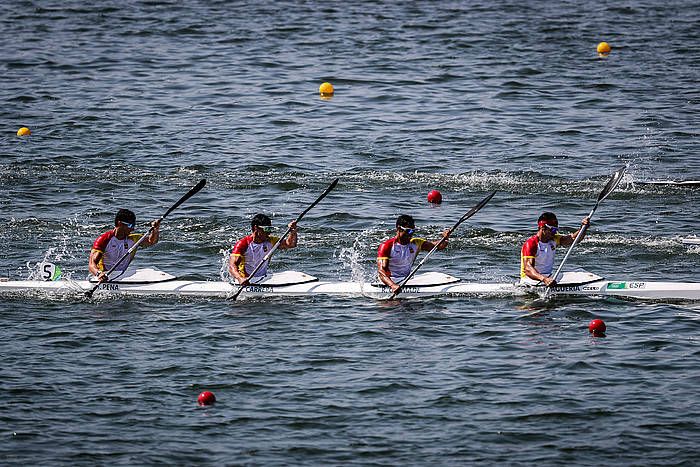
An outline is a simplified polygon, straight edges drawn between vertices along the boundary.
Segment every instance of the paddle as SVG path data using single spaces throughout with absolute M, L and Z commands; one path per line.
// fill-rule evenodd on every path
M 389 298 L 389 300 L 393 299 L 400 293 L 407 282 L 411 279 L 427 260 L 460 224 L 471 217 L 487 204 L 496 193 L 494 190 L 491 194 L 486 197 L 464 215 L 448 230 L 447 235 L 442 237 L 426 255 L 423 259 L 402 281 L 397 289 L 392 294 Z
M 284 241 L 291 231 L 291 226 L 286 231 L 282 236 L 254 269 L 248 277 L 252 279 L 265 263 L 269 261 L 272 256 L 277 249 Z M 296 223 L 300 222 L 302 218 L 334 189 L 340 178 L 336 178 L 317 199 L 300 214 L 296 219 Z M 230 297 L 231 300 L 236 300 L 245 287 L 245 285 L 239 285 L 238 289 L 233 296 Z
M 202 179 L 199 183 L 192 188 L 174 204 L 160 217 L 159 221 L 164 220 L 170 213 L 203 188 L 206 183 L 206 179 Z M 140 238 L 109 270 L 106 274 L 108 276 L 130 255 L 134 252 L 145 239 L 150 235 L 155 226 L 151 226 L 147 233 Z M 101 282 L 93 287 L 90 291 L 85 292 L 85 294 L 89 299 L 100 285 Z

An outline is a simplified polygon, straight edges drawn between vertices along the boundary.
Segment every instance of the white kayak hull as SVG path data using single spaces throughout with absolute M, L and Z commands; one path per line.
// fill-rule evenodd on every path
M 659 185 L 682 186 L 700 186 L 700 180 L 651 180 L 647 181 L 635 181 L 634 183 L 645 185 Z
M 696 245 L 700 246 L 700 237 L 688 237 L 683 239 L 682 238 L 682 243 L 686 245 Z
M 609 281 L 588 273 L 571 273 L 572 281 L 562 280 L 561 285 L 551 288 L 550 296 L 616 297 L 648 300 L 671 301 L 700 301 L 700 283 L 632 281 Z M 238 290 L 238 286 L 222 281 L 204 281 L 180 280 L 166 273 L 153 270 L 141 270 L 124 280 L 101 284 L 94 293 L 94 297 L 117 296 L 159 296 L 229 298 Z M 388 287 L 374 283 L 344 281 L 338 282 L 320 281 L 313 276 L 293 271 L 287 271 L 264 278 L 259 284 L 246 286 L 239 298 L 257 297 L 327 295 L 334 296 L 388 298 L 391 292 Z M 432 272 L 418 275 L 404 287 L 399 298 L 437 297 L 508 297 L 526 295 L 541 292 L 544 287 L 522 286 L 516 283 L 486 283 L 464 282 L 450 275 Z M 82 295 L 94 287 L 95 282 L 66 280 L 48 281 L 0 281 L 0 294 L 6 294 Z M 144 280 L 152 275 L 141 271 L 156 271 L 158 280 L 152 281 Z

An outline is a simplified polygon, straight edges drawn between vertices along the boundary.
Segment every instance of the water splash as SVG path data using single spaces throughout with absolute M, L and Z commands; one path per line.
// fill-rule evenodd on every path
M 376 270 L 374 267 L 374 258 L 371 254 L 374 250 L 369 250 L 367 245 L 371 245 L 378 244 L 375 239 L 380 231 L 376 229 L 364 229 L 355 238 L 352 247 L 339 247 L 334 251 L 333 256 L 339 259 L 342 266 L 338 273 L 350 271 L 350 280 L 358 282 L 371 282 L 376 276 Z M 372 266 L 365 265 L 370 261 L 366 258 L 371 258 Z
M 219 276 L 221 280 L 227 282 L 231 282 L 234 280 L 229 271 L 228 266 L 230 258 L 230 249 L 223 249 L 223 248 L 219 250 L 220 255 L 219 264 L 220 262 Z

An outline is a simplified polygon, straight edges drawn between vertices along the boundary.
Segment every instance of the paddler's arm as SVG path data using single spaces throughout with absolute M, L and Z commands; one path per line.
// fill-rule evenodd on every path
M 290 232 L 286 238 L 284 243 L 280 244 L 279 249 L 289 249 L 297 247 L 297 225 L 296 221 L 291 221 L 288 225 Z
M 99 267 L 99 265 L 103 257 L 104 253 L 101 251 L 92 249 L 89 259 L 89 272 L 99 280 L 99 282 L 103 282 L 108 280 L 108 278 L 104 271 Z
M 524 271 L 527 276 L 532 279 L 543 283 L 547 286 L 552 286 L 556 284 L 555 278 L 551 278 L 539 273 L 535 267 L 535 257 L 527 257 L 523 259 L 524 265 Z
M 159 219 L 151 223 L 153 228 L 147 238 L 142 242 L 141 246 L 145 248 L 154 245 L 158 242 L 159 238 L 159 231 L 161 220 Z
M 585 225 L 590 225 L 590 218 L 586 217 L 582 219 L 581 226 L 578 230 L 568 235 L 562 235 L 559 239 L 559 243 L 564 246 L 570 246 L 574 241 L 580 230 L 584 228 Z M 586 230 L 581 237 L 580 241 L 586 236 L 587 230 Z
M 429 251 L 433 249 L 441 240 L 437 240 L 434 242 L 426 241 L 421 244 L 421 251 Z M 448 245 L 448 240 L 450 231 L 447 229 L 441 233 L 445 239 L 439 246 L 437 249 L 438 251 L 446 249 Z
M 377 262 L 378 266 L 378 276 L 381 282 L 387 286 L 391 288 L 392 292 L 396 291 L 400 286 L 392 280 L 390 272 L 388 268 L 389 262 L 389 258 L 378 258 Z
M 230 273 L 240 285 L 248 285 L 250 280 L 245 276 L 245 272 L 241 273 L 241 269 L 244 263 L 244 259 L 242 255 L 236 255 L 232 253 L 229 258 L 229 263 L 228 267 Z

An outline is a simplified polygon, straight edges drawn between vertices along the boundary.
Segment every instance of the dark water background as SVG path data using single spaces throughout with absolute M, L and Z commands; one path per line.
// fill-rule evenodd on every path
M 414 214 L 422 236 L 434 237 L 493 189 L 500 193 L 426 267 L 478 282 L 513 280 L 517 273 L 520 247 L 543 209 L 556 210 L 563 226 L 576 228 L 614 169 L 630 165 L 622 185 L 598 210 L 590 233 L 569 263 L 613 279 L 699 281 L 700 248 L 681 245 L 682 237 L 699 233 L 698 188 L 639 184 L 652 179 L 699 180 L 700 14 L 696 1 L 664 2 L 232 2 L 12 2 L 0 11 L 0 243 L 0 276 L 27 278 L 37 262 L 50 259 L 75 279 L 85 277 L 88 250 L 96 235 L 110 228 L 116 208 L 131 207 L 142 225 L 159 216 L 202 177 L 208 186 L 165 220 L 160 245 L 138 255 L 139 263 L 195 279 L 219 279 L 227 251 L 259 210 L 272 214 L 278 226 L 294 218 L 337 176 L 339 187 L 303 220 L 299 249 L 275 256 L 274 268 L 302 270 L 325 279 L 371 278 L 378 243 L 389 236 L 398 213 Z M 522 299 L 435 299 L 389 304 L 360 299 L 312 298 L 268 300 L 50 300 L 30 296 L 0 301 L 0 454 L 7 465 L 164 464 L 355 465 L 574 464 L 696 465 L 700 460 L 699 305 L 558 299 L 542 317 L 517 319 L 529 303 Z M 590 338 L 587 323 L 598 316 L 608 323 L 607 338 Z M 196 397 L 203 390 L 212 390 L 219 400 L 213 408 L 197 408 Z M 446 202 L 436 208 L 424 202 L 428 190 L 441 189 Z M 337 88 L 332 100 L 320 100 L 317 87 L 328 80 Z M 598 57 L 594 47 L 604 39 L 614 48 L 607 60 Z M 30 138 L 14 136 L 21 125 L 33 129 Z

